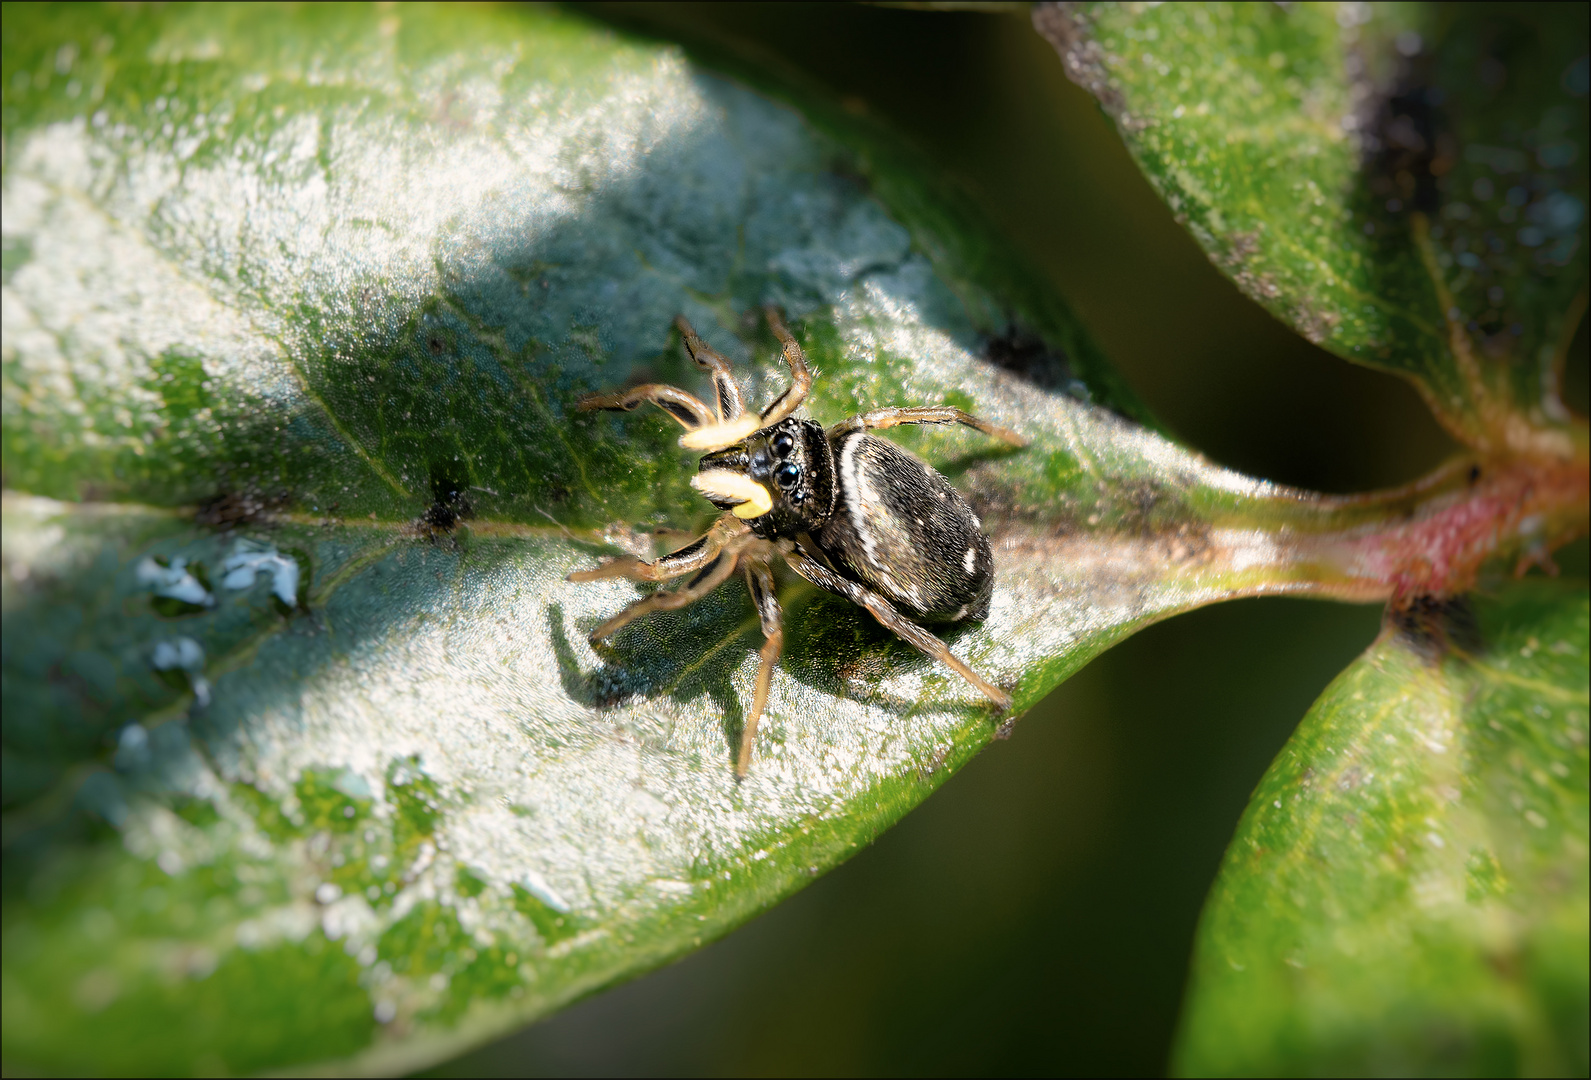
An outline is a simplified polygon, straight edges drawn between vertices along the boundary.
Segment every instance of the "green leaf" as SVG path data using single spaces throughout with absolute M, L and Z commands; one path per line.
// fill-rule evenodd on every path
M 1216 1075 L 1383 1074 L 1585 1075 L 1588 1065 L 1588 793 L 1588 595 L 1584 584 L 1536 580 L 1515 584 L 1475 604 L 1429 605 L 1403 618 L 1326 690 L 1259 786 L 1225 859 L 1198 931 L 1192 977 L 1174 1064 L 1183 1073 Z
M 791 580 L 780 586 L 790 630 L 749 778 L 737 784 L 732 768 L 756 667 L 757 620 L 738 586 L 635 624 L 598 652 L 585 635 L 638 593 L 628 581 L 570 585 L 565 575 L 621 550 L 649 551 L 652 528 L 701 529 L 712 515 L 686 483 L 695 466 L 663 416 L 577 413 L 582 393 L 645 378 L 695 385 L 668 327 L 681 312 L 737 364 L 757 402 L 784 386 L 776 349 L 755 312 L 782 304 L 819 374 L 810 412 L 828 422 L 880 404 L 946 401 L 1024 431 L 1033 445 L 1011 454 L 964 430 L 907 432 L 900 440 L 957 480 L 995 535 L 1000 568 L 992 618 L 949 635 L 954 650 L 1027 706 L 1101 650 L 1155 618 L 1235 594 L 1316 588 L 1330 561 L 1300 561 L 1298 538 L 1367 519 L 1363 506 L 1320 502 L 1217 469 L 1124 417 L 1142 417 L 1063 305 L 1031 281 L 957 200 L 923 183 L 915 160 L 816 106 L 804 115 L 693 67 L 674 49 L 630 41 L 546 10 L 310 7 L 8 9 L 4 40 L 4 921 L 3 1036 L 7 1068 L 51 1072 L 232 1072 L 321 1067 L 390 1072 L 433 1060 L 701 945 L 844 859 L 932 791 L 1000 730 L 984 700 L 847 605 Z
M 1566 353 L 1586 306 L 1588 221 L 1587 8 L 1583 5 L 1298 4 L 1294 5 L 1089 4 L 1040 8 L 1034 20 L 1060 51 L 1069 76 L 1097 96 L 1149 178 L 1206 251 L 1244 291 L 1306 336 L 1343 357 L 1411 378 L 1454 435 L 1478 449 L 1560 457 L 1586 453 L 1585 425 L 1562 408 L 1558 385 Z
M 1586 1065 L 1585 591 L 1521 585 L 1480 606 L 1481 638 L 1443 622 L 1444 605 L 1471 586 L 1480 562 L 1463 554 L 1466 519 L 1495 538 L 1521 492 L 1554 489 L 1555 523 L 1543 530 L 1536 554 L 1585 531 L 1587 424 L 1564 409 L 1558 390 L 1566 354 L 1586 306 L 1587 107 L 1586 8 L 1461 5 L 1093 5 L 1042 7 L 1034 21 L 1058 48 L 1070 77 L 1096 95 L 1151 181 L 1217 265 L 1278 317 L 1340 356 L 1410 378 L 1451 432 L 1478 453 L 1465 466 L 1476 483 L 1516 468 L 1518 487 L 1477 514 L 1487 495 L 1457 503 L 1441 527 L 1403 532 L 1393 610 L 1412 622 L 1382 640 L 1323 696 L 1256 793 L 1206 909 L 1175 1064 L 1193 1073 L 1584 1072 Z

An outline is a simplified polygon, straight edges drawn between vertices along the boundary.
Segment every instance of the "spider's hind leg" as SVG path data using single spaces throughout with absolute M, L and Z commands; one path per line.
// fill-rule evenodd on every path
M 932 406 L 884 407 L 853 417 L 835 426 L 833 435 L 864 429 L 878 430 L 903 425 L 957 423 L 971 427 L 1012 446 L 1021 447 L 1028 445 L 1028 440 L 1018 433 L 988 422 L 952 406 Z
M 1009 709 L 1013 699 L 1008 693 L 990 683 L 954 654 L 943 641 L 923 627 L 907 619 L 884 597 L 832 571 L 814 559 L 804 557 L 798 552 L 793 551 L 785 554 L 786 561 L 797 573 L 819 587 L 843 597 L 864 608 L 882 625 L 932 659 L 944 664 L 992 701 L 1000 710 Z

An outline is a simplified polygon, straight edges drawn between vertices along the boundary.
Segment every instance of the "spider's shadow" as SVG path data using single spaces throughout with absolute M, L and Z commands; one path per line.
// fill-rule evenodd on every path
M 664 693 L 682 703 L 707 695 L 721 717 L 727 762 L 735 761 L 749 702 L 733 684 L 736 671 L 761 644 L 759 624 L 744 586 L 734 581 L 680 611 L 655 612 L 622 629 L 609 643 L 597 647 L 598 665 L 583 671 L 560 603 L 548 605 L 548 626 L 561 684 L 573 701 L 604 710 L 629 700 Z M 946 702 L 923 706 L 919 701 L 886 693 L 877 687 L 881 678 L 906 671 L 933 672 L 938 666 L 872 619 L 865 611 L 840 598 L 781 576 L 780 601 L 784 605 L 786 646 L 779 665 L 783 672 L 825 695 L 885 706 L 899 716 L 914 712 L 961 712 L 968 706 Z M 969 629 L 963 624 L 929 628 L 952 645 Z M 775 713 L 764 718 L 763 738 L 777 738 L 781 718 Z M 594 616 L 576 631 L 593 629 L 599 621 Z M 946 678 L 959 681 L 952 672 L 936 672 Z
M 951 480 L 959 479 L 977 467 L 986 463 L 1003 461 L 1022 452 L 1022 448 L 1010 446 L 1002 443 L 993 443 L 989 446 L 960 454 L 937 465 L 936 470 Z
M 592 708 L 608 709 L 634 698 L 647 698 L 663 693 L 683 703 L 705 694 L 722 718 L 731 761 L 745 722 L 744 709 L 731 679 L 745 652 L 740 641 L 748 627 L 742 625 L 750 613 L 749 601 L 738 605 L 727 590 L 721 590 L 678 612 L 657 612 L 624 628 L 610 642 L 596 646 L 597 664 L 586 671 L 570 639 L 570 632 L 584 633 L 598 626 L 598 618 L 581 619 L 584 626 L 568 627 L 561 603 L 548 605 L 548 629 L 562 687 L 572 700 Z

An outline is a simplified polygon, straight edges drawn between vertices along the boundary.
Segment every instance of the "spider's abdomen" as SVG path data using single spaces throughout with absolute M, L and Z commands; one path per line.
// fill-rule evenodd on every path
M 888 442 L 859 431 L 842 435 L 833 445 L 839 496 L 832 516 L 813 537 L 836 569 L 880 593 L 913 618 L 931 620 L 983 619 L 988 612 L 993 580 L 993 556 L 977 516 L 945 478 L 912 455 Z

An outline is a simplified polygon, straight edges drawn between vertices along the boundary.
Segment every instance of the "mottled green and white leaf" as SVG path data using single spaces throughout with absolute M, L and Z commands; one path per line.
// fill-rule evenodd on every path
M 1426 610 L 1391 630 L 1326 690 L 1261 783 L 1226 856 L 1203 918 L 1175 1066 L 1197 1075 L 1381 1074 L 1581 1075 L 1588 1066 L 1587 964 L 1591 902 L 1588 886 L 1588 604 L 1585 584 L 1534 581 L 1512 585 L 1475 605 Z

